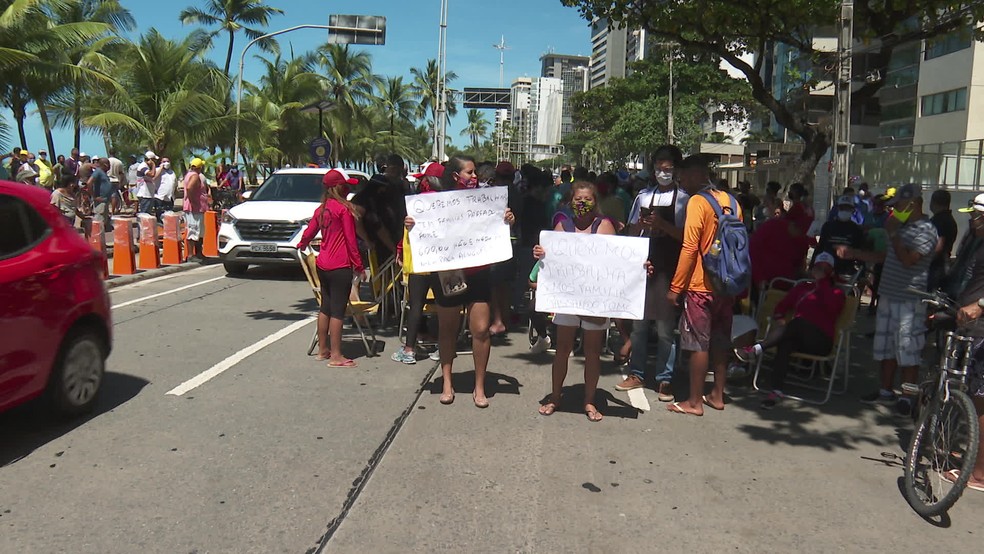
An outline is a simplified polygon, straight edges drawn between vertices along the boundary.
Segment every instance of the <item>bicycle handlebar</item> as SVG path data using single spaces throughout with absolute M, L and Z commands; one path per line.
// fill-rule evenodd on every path
M 959 309 L 957 303 L 946 294 L 940 290 L 929 292 L 912 287 L 908 287 L 905 291 L 920 297 L 922 302 L 951 313 L 956 314 Z

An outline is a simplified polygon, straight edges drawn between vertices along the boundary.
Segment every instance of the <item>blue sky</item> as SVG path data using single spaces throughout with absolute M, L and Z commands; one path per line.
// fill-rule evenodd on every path
M 498 0 L 494 2 L 475 0 L 449 0 L 447 66 L 460 76 L 453 86 L 499 86 L 499 52 L 492 47 L 503 34 L 510 49 L 505 52 L 505 74 L 506 86 L 517 76 L 539 76 L 541 55 L 549 50 L 563 54 L 590 55 L 590 38 L 588 26 L 575 9 L 563 7 L 558 0 Z M 436 58 L 440 0 L 266 0 L 286 13 L 270 21 L 270 31 L 308 23 L 327 23 L 329 14 L 381 15 L 387 17 L 387 37 L 385 46 L 364 48 L 373 55 L 374 72 L 383 75 L 409 75 L 410 68 L 424 65 L 429 58 Z M 148 0 L 123 0 L 138 22 L 133 39 L 153 26 L 167 37 L 182 37 L 192 29 L 179 23 L 178 15 L 185 7 L 203 3 L 190 0 L 176 0 L 162 4 Z M 326 30 L 302 30 L 278 37 L 283 52 L 312 50 L 327 39 Z M 43 128 L 33 112 L 26 123 L 28 146 L 33 150 L 44 146 Z M 71 131 L 55 129 L 54 136 L 57 152 L 66 154 L 71 147 Z M 100 136 L 89 134 L 82 137 L 82 150 L 91 154 L 105 150 Z M 458 134 L 464 126 L 463 116 L 458 115 L 447 132 L 459 146 L 468 140 Z M 222 66 L 228 43 L 224 37 L 218 39 L 209 57 Z M 258 66 L 252 59 L 259 50 L 254 48 L 248 53 L 244 77 L 246 81 L 258 75 Z M 232 67 L 235 74 L 239 56 L 246 41 L 241 33 L 237 36 Z M 13 128 L 11 117 L 4 112 L 4 116 Z M 16 128 L 11 139 L 16 142 Z

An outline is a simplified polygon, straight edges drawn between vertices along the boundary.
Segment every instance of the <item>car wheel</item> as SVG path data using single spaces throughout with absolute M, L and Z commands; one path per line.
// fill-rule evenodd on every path
M 48 385 L 51 399 L 56 410 L 65 415 L 78 415 L 91 410 L 98 396 L 105 372 L 106 351 L 101 339 L 94 331 L 86 329 L 72 331 L 66 338 L 59 353 Z
M 228 262 L 224 262 L 223 266 L 226 271 L 228 275 L 237 276 L 245 274 L 249 266 L 249 265 L 244 263 Z

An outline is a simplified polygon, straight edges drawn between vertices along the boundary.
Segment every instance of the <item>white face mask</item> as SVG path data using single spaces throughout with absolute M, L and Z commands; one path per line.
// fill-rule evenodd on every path
M 846 222 L 851 220 L 853 214 L 853 210 L 838 210 L 837 219 L 843 222 Z
M 161 165 L 162 169 L 168 170 L 171 166 L 171 163 L 169 162 L 163 162 Z
M 660 186 L 667 186 L 673 182 L 673 173 L 666 171 L 660 171 L 656 173 L 655 178 L 657 182 Z

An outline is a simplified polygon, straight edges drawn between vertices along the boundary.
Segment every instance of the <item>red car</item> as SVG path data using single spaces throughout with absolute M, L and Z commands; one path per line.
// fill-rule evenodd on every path
M 104 279 L 104 260 L 50 203 L 50 193 L 40 188 L 0 180 L 0 412 L 46 394 L 55 408 L 64 414 L 75 415 L 91 409 L 97 399 L 112 341 L 111 307 Z

